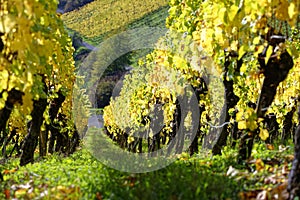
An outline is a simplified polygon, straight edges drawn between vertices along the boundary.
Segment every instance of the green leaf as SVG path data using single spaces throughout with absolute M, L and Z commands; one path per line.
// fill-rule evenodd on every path
M 289 54 L 296 58 L 299 57 L 299 52 L 295 46 L 291 45 L 286 49 Z

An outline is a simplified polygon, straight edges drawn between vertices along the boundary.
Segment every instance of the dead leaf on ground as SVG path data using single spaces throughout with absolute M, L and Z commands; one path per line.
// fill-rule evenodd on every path
M 6 199 L 10 199 L 10 190 L 8 189 L 4 189 L 4 194 Z
M 270 144 L 266 144 L 267 149 L 270 150 L 274 150 L 274 148 L 275 150 L 274 145 Z
M 98 200 L 102 200 L 102 196 L 99 191 L 98 193 L 97 191 L 96 195 L 96 199 Z
M 255 163 L 256 169 L 258 171 L 259 171 L 263 170 L 265 166 L 263 161 L 261 160 L 263 159 L 257 159 Z
M 6 175 L 14 173 L 18 170 L 18 168 L 15 168 L 8 170 L 9 169 L 3 170 L 3 174 Z
M 239 196 L 241 200 L 281 200 L 285 200 L 288 198 L 287 185 L 287 181 L 285 181 L 285 182 L 278 185 L 273 188 L 265 190 L 260 190 L 248 191 L 239 193 Z

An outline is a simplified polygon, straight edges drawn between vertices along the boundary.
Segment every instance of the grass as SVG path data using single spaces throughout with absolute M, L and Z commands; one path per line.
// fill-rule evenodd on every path
M 284 151 L 278 149 L 269 150 L 265 144 L 255 145 L 253 160 L 244 165 L 236 165 L 236 150 L 229 149 L 225 149 L 222 156 L 210 157 L 208 153 L 204 151 L 190 158 L 189 156 L 183 155 L 176 161 L 165 168 L 152 172 L 137 174 L 126 173 L 115 170 L 104 165 L 97 160 L 85 149 L 81 149 L 69 157 L 62 157 L 58 155 L 50 156 L 43 160 L 34 164 L 30 164 L 24 167 L 16 168 L 18 159 L 13 159 L 3 166 L 4 184 L 0 185 L 0 199 L 4 199 L 9 196 L 19 199 L 173 199 L 237 199 L 265 189 L 269 191 L 277 185 L 283 182 L 287 178 L 287 174 L 283 172 L 283 168 L 291 169 L 288 163 L 292 152 L 292 147 L 286 147 Z M 273 181 L 266 181 L 272 177 Z
M 134 28 L 146 25 L 149 26 L 164 26 L 168 8 L 168 0 L 158 0 L 154 1 L 150 0 L 141 1 L 141 0 L 136 1 L 124 0 L 95 0 L 94 2 L 90 3 L 78 10 L 66 13 L 61 17 L 67 28 L 77 32 L 93 45 L 97 45 L 104 39 L 129 28 Z

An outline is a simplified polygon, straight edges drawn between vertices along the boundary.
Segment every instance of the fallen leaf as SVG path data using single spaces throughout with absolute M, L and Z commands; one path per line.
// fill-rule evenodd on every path
M 267 200 L 268 198 L 267 199 L 268 195 L 268 192 L 265 190 L 261 191 L 261 192 L 257 194 L 256 199 L 257 200 Z
M 18 199 L 19 196 L 19 198 L 27 194 L 27 189 L 23 188 L 21 188 L 15 191 L 15 195 Z
M 282 174 L 284 175 L 288 175 L 289 173 L 288 165 L 286 163 L 282 168 Z
M 294 159 L 294 155 L 287 155 L 286 158 L 288 162 L 292 162 Z
M 274 197 L 271 199 L 277 199 L 281 200 L 288 199 L 289 194 L 288 194 L 287 190 L 287 186 L 288 182 L 286 180 L 285 182 L 277 186 L 271 190 L 271 197 Z
M 257 196 L 261 191 L 262 190 L 257 190 L 259 191 L 254 191 L 240 192 L 239 194 L 239 198 L 242 200 L 251 200 L 249 199 L 253 200 L 251 199 L 255 200 Z
M 278 182 L 278 178 L 277 180 L 276 175 L 272 175 L 264 179 L 264 183 L 267 184 L 277 184 Z
M 262 159 L 257 159 L 255 163 L 256 169 L 258 171 L 260 171 L 264 169 L 264 161 L 263 163 Z
M 272 166 L 276 165 L 280 165 L 281 163 L 278 159 L 274 158 L 268 158 L 263 160 L 264 164 L 271 165 Z
M 102 196 L 98 191 L 96 194 L 96 199 L 98 200 L 102 200 Z
M 9 174 L 16 172 L 18 169 L 19 168 L 13 168 L 15 169 L 8 170 L 4 170 L 3 173 L 4 174 L 6 175 Z
M 266 144 L 267 149 L 270 150 L 274 150 L 274 148 L 275 150 L 274 145 L 270 144 Z
M 231 166 L 230 166 L 226 174 L 228 176 L 236 176 L 239 172 L 239 171 Z
M 10 190 L 8 189 L 4 189 L 4 194 L 6 199 L 10 199 Z

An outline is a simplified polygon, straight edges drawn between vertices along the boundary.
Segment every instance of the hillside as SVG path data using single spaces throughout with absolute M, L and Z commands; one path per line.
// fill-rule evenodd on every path
M 168 0 L 162 0 L 153 1 L 149 0 L 143 1 L 115 0 L 97 0 L 86 5 L 78 10 L 66 13 L 62 17 L 63 21 L 68 29 L 78 32 L 85 40 L 90 42 L 95 45 L 99 44 L 103 39 L 130 27 L 138 27 L 143 25 L 152 26 L 164 26 L 168 8 Z
M 0 200 L 128 200 L 282 200 L 300 200 L 300 0 L 255 1 L 219 0 L 169 0 L 169 5 L 150 9 L 153 2 L 144 1 L 139 9 L 129 12 L 136 2 L 122 1 L 94 0 L 100 3 L 125 4 L 121 13 L 120 7 L 99 7 L 93 2 L 94 13 L 89 13 L 88 7 L 77 7 L 76 14 L 89 15 L 94 21 L 78 17 L 72 24 L 76 30 L 67 29 L 57 9 L 57 1 L 35 0 L 1 0 L 0 14 Z M 89 0 L 61 0 L 75 5 Z M 145 49 L 152 52 L 138 62 L 135 60 L 145 54 Z M 156 27 L 164 26 L 164 14 L 168 12 L 163 31 Z M 110 23 L 100 23 L 105 17 Z M 141 10 L 145 10 L 144 14 L 134 15 Z M 89 28 L 85 23 L 91 23 Z
M 59 0 L 58 9 L 57 11 L 62 13 L 66 12 L 70 12 L 71 11 L 79 8 L 87 4 L 88 3 L 92 2 L 94 0 Z
M 90 71 L 93 67 L 93 65 L 100 67 L 99 63 L 94 63 L 90 65 L 81 64 L 87 57 L 93 49 L 93 46 L 97 46 L 106 39 L 125 30 L 146 27 L 165 28 L 165 24 L 168 13 L 169 6 L 167 0 L 151 1 L 152 0 L 140 1 L 136 1 L 132 2 L 128 0 L 123 1 L 117 0 L 96 0 L 74 11 L 63 14 L 62 17 L 65 25 L 72 36 L 73 45 L 76 50 L 74 57 L 77 66 L 80 66 L 80 70 L 84 72 Z M 100 81 L 97 88 L 97 103 L 100 108 L 108 105 L 113 89 L 115 85 L 126 70 L 126 66 L 134 66 L 140 58 L 148 54 L 152 49 L 144 49 L 142 50 L 138 50 L 122 56 L 116 60 L 107 68 L 104 76 L 104 80 Z M 149 33 L 143 31 L 139 31 L 134 38 L 130 38 L 130 42 L 135 44 L 140 42 L 140 36 L 147 38 Z M 154 42 L 159 39 L 164 33 L 163 32 L 150 35 Z M 86 80 L 87 82 L 89 78 L 89 75 L 85 74 Z

